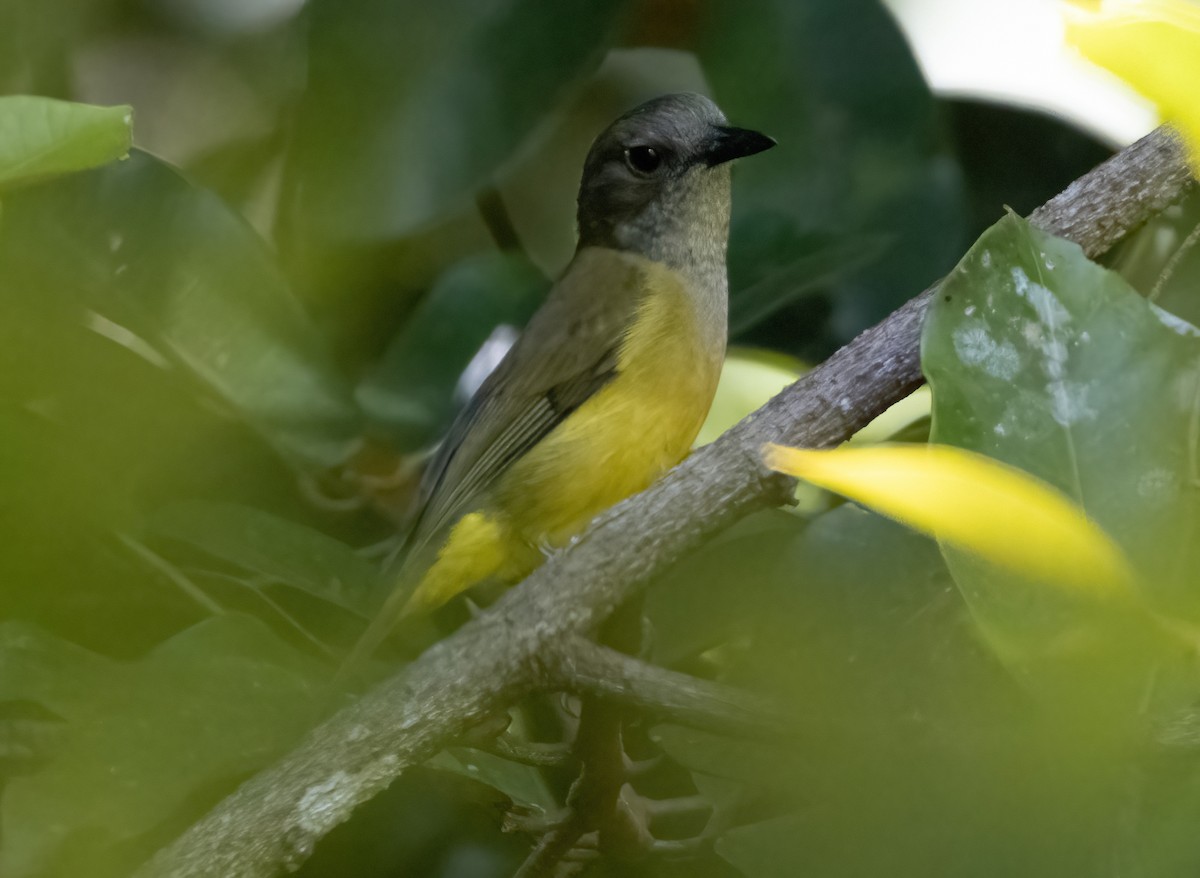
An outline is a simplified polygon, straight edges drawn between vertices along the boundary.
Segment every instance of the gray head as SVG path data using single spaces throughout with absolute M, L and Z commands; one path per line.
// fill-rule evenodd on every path
M 729 161 L 771 148 L 776 141 L 756 132 L 727 126 L 726 118 L 710 99 L 696 94 L 674 94 L 650 100 L 614 121 L 593 143 L 584 166 L 578 201 L 579 246 L 602 246 L 634 252 L 678 267 L 719 258 L 723 266 L 728 233 L 730 190 Z

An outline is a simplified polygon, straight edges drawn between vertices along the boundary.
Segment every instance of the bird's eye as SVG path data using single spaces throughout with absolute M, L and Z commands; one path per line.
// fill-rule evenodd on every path
M 625 150 L 624 155 L 626 164 L 631 170 L 640 175 L 649 175 L 658 170 L 662 162 L 662 153 L 651 146 L 635 146 Z

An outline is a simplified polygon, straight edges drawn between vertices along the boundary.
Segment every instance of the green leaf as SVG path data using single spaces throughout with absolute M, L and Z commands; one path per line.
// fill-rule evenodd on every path
M 115 656 L 139 654 L 202 615 L 202 608 L 153 567 L 133 553 L 113 535 L 135 536 L 144 530 L 146 510 L 160 507 L 168 497 L 213 496 L 289 511 L 297 504 L 294 474 L 260 438 L 209 400 L 180 370 L 158 367 L 98 330 L 100 320 L 61 295 L 63 289 L 44 278 L 46 286 L 17 287 L 20 297 L 1 294 L 8 319 L 0 321 L 0 478 L 6 499 L 0 506 L 0 526 L 7 547 L 0 555 L 0 617 L 32 620 L 76 642 Z M 369 532 L 357 538 L 365 544 L 378 538 Z
M 559 804 L 547 785 L 542 769 L 532 766 L 516 763 L 486 752 L 465 748 L 448 748 L 426 762 L 426 767 L 450 772 L 490 786 L 504 794 L 515 804 L 542 814 L 552 814 Z
M 310 4 L 308 87 L 300 107 L 286 186 L 294 195 L 295 217 L 301 228 L 327 239 L 373 239 L 398 237 L 466 204 L 535 127 L 601 59 L 624 0 L 485 0 L 447 0 L 434 4 L 393 3 L 382 0 L 319 0 Z
M 128 106 L 101 107 L 31 96 L 0 96 L 0 189 L 57 175 L 92 168 L 128 155 L 132 137 L 131 128 L 132 108 Z
M 1200 497 L 1192 486 L 1196 464 L 1194 425 L 1200 406 L 1200 343 L 1196 330 L 1144 301 L 1119 276 L 1088 261 L 1075 244 L 1052 237 L 1010 214 L 985 233 L 946 280 L 929 313 L 923 335 L 923 367 L 933 390 L 934 440 L 976 450 L 1030 472 L 1062 490 L 1122 545 L 1153 599 L 1176 615 L 1200 620 L 1200 547 L 1195 539 Z M 1016 637 L 1021 649 L 1051 649 L 1088 611 L 997 576 L 989 567 L 947 551 L 955 577 L 978 618 L 1000 641 Z M 1132 619 L 1113 619 L 1100 639 L 1135 635 Z
M 157 534 L 190 544 L 217 558 L 362 615 L 368 615 L 373 606 L 372 591 L 377 578 L 376 568 L 345 544 L 320 532 L 263 511 L 231 503 L 198 501 L 183 501 L 164 507 L 152 518 L 151 528 Z
M 354 447 L 360 431 L 358 410 L 319 333 L 296 302 L 266 246 L 251 229 L 212 194 L 191 186 L 170 167 L 137 151 L 128 161 L 13 193 L 5 202 L 5 222 L 0 227 L 0 287 L 16 308 L 32 307 L 21 300 L 35 291 L 50 297 L 61 321 L 93 322 L 98 314 L 110 334 L 159 365 L 173 363 L 211 390 L 284 454 L 324 466 L 342 461 Z
M 498 327 L 504 324 L 520 330 L 544 298 L 550 283 L 523 255 L 491 253 L 465 259 L 443 274 L 404 325 L 376 367 L 357 388 L 357 399 L 375 428 L 385 431 L 399 447 L 414 449 L 432 442 L 445 431 L 455 412 L 455 386 L 470 360 Z
M 20 699 L 36 702 L 64 719 L 67 726 L 51 760 L 37 772 L 9 782 L 0 807 L 5 833 L 0 855 L 0 872 L 12 878 L 45 874 L 84 874 L 97 878 L 124 875 L 148 853 L 146 834 L 182 828 L 248 773 L 256 770 L 296 740 L 320 711 L 319 670 L 250 617 L 227 615 L 201 623 L 170 639 L 138 662 L 117 662 L 79 648 L 18 622 L 0 626 L 0 700 Z

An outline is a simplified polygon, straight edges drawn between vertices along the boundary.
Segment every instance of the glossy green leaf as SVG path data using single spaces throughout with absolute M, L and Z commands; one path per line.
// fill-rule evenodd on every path
M 525 257 L 492 252 L 467 259 L 443 273 L 393 340 L 379 362 L 357 389 L 357 398 L 375 430 L 385 432 L 398 446 L 412 449 L 434 442 L 448 426 L 456 408 L 456 386 L 466 366 L 498 327 L 507 326 L 512 330 L 511 342 L 544 298 L 550 283 Z M 492 366 L 504 352 L 500 349 L 492 357 Z
M 287 520 L 267 512 L 231 503 L 196 501 L 184 501 L 169 505 L 152 517 L 151 526 L 154 533 L 195 546 L 212 556 L 277 583 L 304 591 L 320 599 L 361 614 L 367 614 L 372 606 L 372 590 L 377 579 L 377 569 L 347 545 L 319 531 Z
M 7 784 L 0 807 L 5 831 L 0 870 L 12 878 L 48 874 L 85 874 L 94 878 L 124 875 L 154 848 L 145 848 L 147 833 L 178 828 L 298 738 L 320 711 L 317 669 L 253 618 L 224 615 L 187 629 L 137 662 L 115 662 L 16 622 L 0 626 L 0 700 L 31 700 L 62 718 L 67 725 L 53 756 L 41 769 Z
M 293 217 L 300 229 L 331 239 L 376 239 L 400 236 L 466 204 L 564 95 L 600 62 L 624 0 L 566 0 L 549 4 L 540 0 L 451 0 L 434 4 L 377 0 L 318 0 L 310 5 L 308 88 L 300 106 L 289 170 Z
M 171 168 L 144 154 L 134 153 L 128 161 L 11 194 L 5 201 L 5 221 L 0 228 L 0 276 L 5 299 L 29 289 L 49 289 L 63 320 L 87 321 L 99 314 L 109 333 L 157 362 L 178 365 L 223 400 L 279 450 L 306 461 L 329 465 L 341 461 L 352 450 L 360 429 L 358 411 L 321 338 L 293 297 L 263 241 L 212 194 L 191 186 Z
M 57 175 L 91 168 L 127 156 L 131 145 L 132 108 L 128 106 L 100 107 L 32 96 L 0 96 L 0 189 Z
M 1196 469 L 1195 425 L 1200 407 L 1200 342 L 1195 329 L 1143 300 L 1119 276 L 1088 261 L 1076 245 L 1047 235 L 1011 214 L 985 233 L 945 282 L 929 313 L 923 336 L 923 366 L 933 388 L 934 440 L 977 450 L 1034 474 L 1072 498 L 1123 547 L 1153 599 L 1192 620 L 1200 618 L 1200 546 L 1195 539 L 1200 497 L 1193 487 Z M 981 621 L 999 636 L 1028 637 L 1048 648 L 1052 633 L 1069 631 L 1072 609 L 997 579 L 992 569 L 948 552 L 959 584 Z

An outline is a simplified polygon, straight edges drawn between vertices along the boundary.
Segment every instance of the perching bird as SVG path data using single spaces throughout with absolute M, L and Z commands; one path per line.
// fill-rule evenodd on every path
M 548 549 L 564 545 L 604 509 L 648 486 L 687 454 L 711 406 L 725 353 L 727 329 L 727 249 L 731 195 L 729 161 L 771 148 L 775 141 L 757 132 L 731 127 L 713 101 L 693 93 L 655 98 L 619 118 L 596 139 L 586 159 L 578 199 L 578 245 L 574 257 L 517 342 L 458 417 L 429 466 L 422 484 L 422 502 L 395 589 L 352 653 L 349 663 L 370 653 L 404 615 L 427 612 L 483 580 L 518 581 L 539 565 Z

